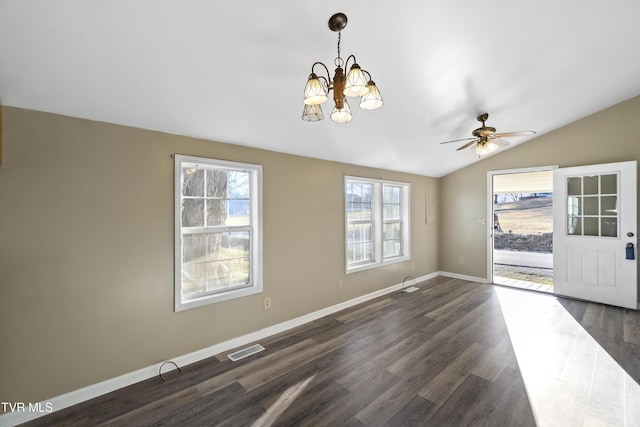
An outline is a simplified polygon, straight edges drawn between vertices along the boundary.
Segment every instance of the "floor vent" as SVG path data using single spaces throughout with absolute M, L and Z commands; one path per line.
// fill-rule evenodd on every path
M 254 344 L 254 345 L 230 354 L 227 356 L 230 360 L 235 361 L 239 360 L 260 352 L 265 350 L 265 348 L 258 344 Z

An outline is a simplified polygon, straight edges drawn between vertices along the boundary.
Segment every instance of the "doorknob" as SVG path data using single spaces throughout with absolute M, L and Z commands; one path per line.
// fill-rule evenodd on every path
M 634 235 L 634 233 L 632 232 L 628 232 L 627 235 L 629 237 L 633 237 Z

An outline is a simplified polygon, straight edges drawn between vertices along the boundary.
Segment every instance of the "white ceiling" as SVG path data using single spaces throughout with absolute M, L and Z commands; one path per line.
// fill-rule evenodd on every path
M 531 130 L 543 134 L 640 93 L 640 0 L 540 0 L 527 2 L 508 0 L 407 1 L 401 2 L 325 0 L 321 1 L 250 0 L 223 1 L 201 0 L 0 0 L 0 100 L 3 104 L 331 160 L 439 177 L 479 160 L 472 149 L 456 152 L 457 144 L 438 145 L 442 141 L 468 137 L 479 124 L 474 120 L 479 112 L 490 112 L 488 123 L 500 132 Z M 370 71 L 386 102 L 380 110 L 363 111 L 352 101 L 353 120 L 346 125 L 330 121 L 331 102 L 323 105 L 326 119 L 315 123 L 302 122 L 302 92 L 314 61 L 323 61 L 332 71 L 338 35 L 327 28 L 327 21 L 334 12 L 344 12 L 350 20 L 342 35 L 342 57 L 354 54 L 362 68 Z M 534 138 L 511 138 L 514 145 Z

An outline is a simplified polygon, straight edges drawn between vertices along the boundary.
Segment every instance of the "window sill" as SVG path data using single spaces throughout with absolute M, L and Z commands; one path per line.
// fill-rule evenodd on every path
M 377 262 L 361 265 L 356 266 L 349 268 L 347 268 L 345 274 L 350 274 L 362 271 L 383 267 L 389 265 L 407 261 L 411 260 L 410 256 L 403 256 L 399 257 L 391 258 L 381 262 Z
M 216 294 L 204 296 L 203 297 L 191 299 L 186 301 L 180 301 L 176 299 L 175 310 L 177 312 L 225 301 L 261 293 L 262 291 L 261 287 L 251 287 L 238 289 Z

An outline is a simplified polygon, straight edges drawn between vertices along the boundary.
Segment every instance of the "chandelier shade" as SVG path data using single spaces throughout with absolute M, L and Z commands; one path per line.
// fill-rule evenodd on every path
M 315 105 L 305 105 L 303 112 L 302 119 L 306 121 L 321 121 L 324 117 L 320 104 Z
M 306 84 L 304 92 L 304 103 L 307 105 L 317 105 L 326 102 L 328 98 L 327 93 L 322 83 L 318 77 L 315 73 L 311 73 Z
M 352 118 L 351 110 L 345 98 L 342 108 L 338 108 L 337 105 L 331 115 L 331 119 L 335 122 L 340 123 L 348 123 Z
M 361 96 L 365 95 L 369 90 L 366 78 L 359 65 L 355 63 L 351 68 L 347 76 L 344 91 L 343 90 L 344 95 L 352 97 Z
M 332 80 L 326 65 L 321 62 L 314 62 L 304 90 L 304 107 L 302 119 L 306 121 L 318 121 L 324 118 L 320 105 L 328 100 L 328 93 L 332 90 L 335 107 L 330 117 L 334 121 L 338 123 L 348 123 L 352 118 L 351 109 L 345 97 L 361 97 L 359 104 L 362 109 L 369 110 L 380 108 L 383 104 L 382 98 L 379 91 L 368 72 L 360 67 L 354 55 L 349 55 L 345 61 L 341 56 L 341 31 L 347 26 L 347 16 L 341 13 L 336 13 L 329 19 L 329 27 L 333 32 L 338 32 L 337 55 L 334 61 L 336 69 Z M 316 66 L 321 66 L 326 72 L 326 79 L 323 75 L 318 76 L 314 70 Z M 353 63 L 349 69 L 348 65 L 352 59 Z M 350 70 L 345 76 L 345 69 Z
M 379 108 L 383 105 L 383 101 L 379 91 L 377 87 L 373 81 L 369 81 L 367 85 L 368 89 L 367 93 L 362 96 L 360 104 L 359 104 L 361 108 L 367 110 L 371 110 Z

